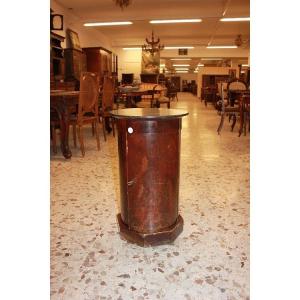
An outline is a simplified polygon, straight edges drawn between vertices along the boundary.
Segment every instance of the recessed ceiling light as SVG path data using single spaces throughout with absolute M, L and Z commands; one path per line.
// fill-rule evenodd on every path
M 124 50 L 141 50 L 141 47 L 126 47 L 124 48 L 122 49 Z
M 96 26 L 108 26 L 125 25 L 129 25 L 134 24 L 130 21 L 124 21 L 120 22 L 98 22 L 90 23 L 86 23 L 83 25 L 89 27 Z
M 183 67 L 190 66 L 190 64 L 173 64 L 174 67 Z
M 167 50 L 176 49 L 194 49 L 194 47 L 192 46 L 167 46 L 163 48 Z
M 230 49 L 239 48 L 235 45 L 232 45 L 228 46 L 230 45 L 226 46 L 228 45 L 225 45 L 221 46 L 208 46 L 205 48 L 210 49 Z
M 202 22 L 202 19 L 178 19 L 174 20 L 153 20 L 149 21 L 149 23 L 154 24 L 159 24 L 176 23 L 198 23 Z
M 176 73 L 188 73 L 188 71 L 176 71 Z
M 195 70 L 194 73 L 198 73 L 198 70 Z
M 196 66 L 201 67 L 203 67 L 205 65 L 200 63 Z
M 173 58 L 169 60 L 171 60 L 178 61 L 176 60 L 183 61 L 192 60 L 190 59 L 192 58 Z
M 250 21 L 250 17 L 244 17 L 240 18 L 221 18 L 220 21 L 225 22 L 235 22 L 246 21 Z

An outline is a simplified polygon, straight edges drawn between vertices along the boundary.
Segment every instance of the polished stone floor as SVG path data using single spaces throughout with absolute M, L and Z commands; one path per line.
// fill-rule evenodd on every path
M 120 209 L 119 204 L 117 139 L 110 135 L 105 143 L 101 131 L 101 151 L 96 151 L 96 142 L 88 126 L 85 132 L 86 156 L 82 159 L 79 149 L 72 148 L 73 156 L 71 160 L 65 160 L 60 153 L 51 157 L 51 299 L 85 300 L 112 299 L 165 299 L 169 300 L 182 299 L 224 300 L 249 299 L 249 135 L 238 137 L 238 127 L 231 133 L 229 124 L 226 120 L 220 136 L 216 133 L 219 117 L 211 106 L 206 107 L 195 97 L 188 93 L 179 93 L 179 102 L 172 102 L 171 107 L 189 110 L 189 116 L 183 119 L 181 149 L 180 212 L 184 219 L 184 230 L 173 244 L 149 248 L 143 248 L 126 242 L 119 237 L 116 216 Z

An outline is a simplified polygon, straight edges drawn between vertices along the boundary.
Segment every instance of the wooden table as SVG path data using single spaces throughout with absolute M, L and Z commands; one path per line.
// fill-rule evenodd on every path
M 117 119 L 120 180 L 121 206 L 121 212 L 117 216 L 120 229 L 120 235 L 127 240 L 142 246 L 158 245 L 172 242 L 183 231 L 183 219 L 178 213 L 180 158 L 180 142 L 181 118 L 189 113 L 185 111 L 176 109 L 140 108 L 130 108 L 111 111 L 112 116 Z
M 69 132 L 69 108 L 78 104 L 79 91 L 52 90 L 50 92 L 50 107 L 56 111 L 58 115 L 60 124 L 60 129 L 61 149 L 63 156 L 67 159 L 71 158 L 72 154 L 69 148 L 69 142 L 68 138 Z
M 125 87 L 119 87 L 118 89 L 119 93 L 125 96 L 126 98 L 125 108 L 135 108 L 137 107 L 136 102 L 134 99 L 135 97 L 142 96 L 150 95 L 152 96 L 155 94 L 159 94 L 166 90 L 164 86 L 156 84 L 141 84 L 138 89 L 129 89 L 131 88 L 126 89 Z M 155 90 L 152 89 L 156 86 Z

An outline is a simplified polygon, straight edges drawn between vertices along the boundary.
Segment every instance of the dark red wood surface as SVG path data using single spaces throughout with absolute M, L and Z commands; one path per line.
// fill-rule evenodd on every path
M 121 202 L 121 217 L 123 224 L 120 225 L 121 236 L 125 224 L 127 231 L 123 236 L 129 241 L 144 245 L 139 241 L 146 237 L 151 246 L 173 240 L 182 232 L 183 221 L 181 217 L 179 222 L 178 208 L 179 190 L 180 156 L 180 143 L 181 117 L 179 113 L 176 118 L 174 113 L 173 117 L 144 118 L 138 117 L 129 118 L 125 116 L 122 118 L 119 113 L 117 121 L 118 133 L 120 180 Z M 128 111 L 123 114 L 128 116 Z M 130 231 L 132 234 L 129 239 Z M 139 235 L 138 239 L 134 238 Z

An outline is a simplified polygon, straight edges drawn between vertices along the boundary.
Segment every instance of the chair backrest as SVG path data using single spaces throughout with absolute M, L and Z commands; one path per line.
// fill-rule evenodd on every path
M 108 76 L 104 77 L 102 96 L 102 110 L 103 112 L 106 111 L 113 109 L 114 99 L 114 84 L 113 79 L 111 76 Z
M 92 113 L 96 116 L 98 116 L 98 108 L 99 86 L 99 75 L 91 72 L 82 72 L 80 78 L 80 89 L 79 93 L 78 112 L 78 119 L 79 121 L 83 118 L 86 113 Z
M 237 78 L 233 78 L 235 79 L 230 80 L 227 85 L 227 89 L 228 91 L 233 90 L 247 90 L 248 88 L 247 84 L 244 81 Z

